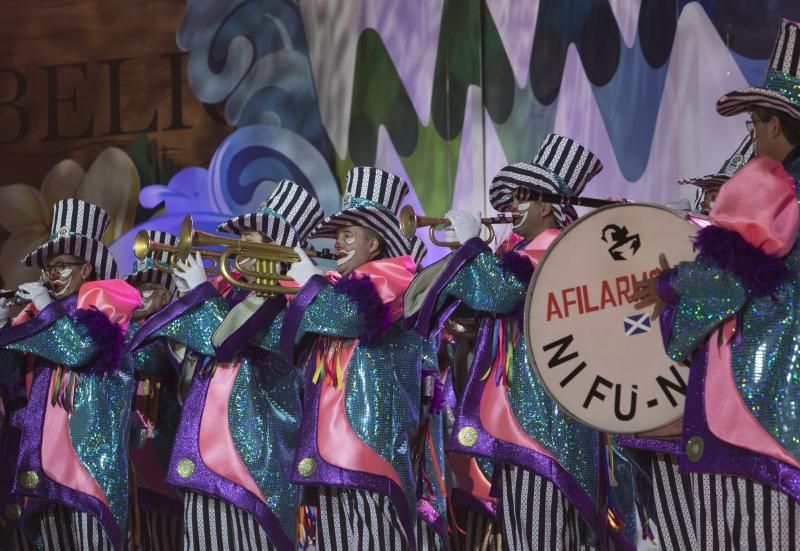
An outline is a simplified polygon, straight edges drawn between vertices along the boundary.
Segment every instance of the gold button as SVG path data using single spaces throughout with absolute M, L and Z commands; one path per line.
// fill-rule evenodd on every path
M 176 469 L 178 473 L 182 478 L 187 479 L 194 473 L 195 467 L 194 463 L 188 459 L 182 459 L 178 464 Z
M 6 506 L 6 516 L 10 519 L 14 520 L 20 518 L 22 513 L 22 509 L 19 504 L 10 504 Z
M 26 471 L 20 475 L 20 482 L 23 488 L 30 490 L 35 488 L 39 484 L 39 479 L 38 474 L 34 471 Z
M 312 458 L 308 457 L 301 460 L 298 464 L 297 468 L 299 473 L 304 477 L 310 477 L 316 472 L 317 468 L 317 462 Z
M 475 445 L 477 441 L 478 437 L 477 430 L 473 427 L 464 427 L 459 431 L 458 436 L 458 440 L 460 444 L 466 447 L 471 447 Z
M 689 439 L 687 443 L 686 450 L 686 454 L 688 459 L 694 462 L 698 461 L 702 457 L 704 450 L 704 442 L 702 438 L 698 436 L 694 436 Z

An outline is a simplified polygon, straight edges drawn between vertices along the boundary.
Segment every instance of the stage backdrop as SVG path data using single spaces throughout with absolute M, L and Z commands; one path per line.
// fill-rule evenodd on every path
M 198 226 L 209 230 L 226 218 L 255 208 L 281 178 L 291 178 L 316 193 L 327 212 L 337 209 L 345 171 L 358 164 L 378 165 L 404 176 L 413 187 L 408 202 L 427 214 L 440 215 L 451 207 L 490 212 L 485 196 L 489 180 L 506 163 L 532 159 L 544 135 L 553 131 L 576 138 L 600 156 L 606 169 L 589 184 L 585 193 L 666 203 L 693 196 L 675 181 L 717 170 L 745 134 L 743 118 L 721 119 L 714 110 L 715 100 L 728 90 L 761 82 L 780 16 L 800 19 L 797 2 L 626 0 L 302 0 L 194 0 L 188 4 L 167 0 L 42 1 L 7 1 L 0 27 L 0 200 L 4 243 L 0 252 L 0 273 L 7 287 L 36 276 L 17 267 L 18 258 L 47 237 L 51 204 L 60 197 L 79 196 L 108 209 L 114 221 L 107 237 L 125 272 L 133 262 L 130 247 L 135 232 L 144 227 L 176 231 L 184 214 L 192 213 Z M 442 254 L 433 248 L 427 262 Z

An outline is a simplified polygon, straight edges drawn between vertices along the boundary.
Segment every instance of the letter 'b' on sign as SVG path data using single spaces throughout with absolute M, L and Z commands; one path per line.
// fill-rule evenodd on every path
M 695 259 L 691 239 L 706 221 L 684 213 L 649 204 L 625 204 L 601 208 L 580 219 L 561 234 L 539 263 L 528 291 L 525 314 L 525 333 L 530 363 L 546 390 L 566 412 L 585 424 L 606 432 L 625 434 L 647 433 L 671 424 L 682 416 L 689 369 L 671 360 L 664 351 L 659 322 L 649 319 L 653 309 L 635 310 L 630 298 L 637 282 L 660 274 L 658 255 L 663 252 L 672 264 Z

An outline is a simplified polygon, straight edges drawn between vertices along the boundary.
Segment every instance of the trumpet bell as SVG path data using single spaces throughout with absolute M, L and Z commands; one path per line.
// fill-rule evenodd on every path
M 134 257 L 141 261 L 147 258 L 151 250 L 150 243 L 150 239 L 147 230 L 140 230 L 135 237 L 133 247 Z
M 411 205 L 406 205 L 401 210 L 399 214 L 399 222 L 401 230 L 407 238 L 411 238 L 415 233 L 417 229 L 417 216 Z

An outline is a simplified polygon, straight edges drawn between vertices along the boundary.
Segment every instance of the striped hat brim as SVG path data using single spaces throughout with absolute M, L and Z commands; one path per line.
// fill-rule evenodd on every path
M 758 87 L 749 87 L 725 94 L 717 101 L 716 108 L 719 114 L 723 116 L 733 116 L 744 112 L 756 107 L 764 107 L 783 112 L 796 119 L 800 119 L 800 105 L 794 103 L 778 92 Z
M 549 170 L 534 164 L 526 163 L 518 163 L 514 165 L 508 165 L 498 172 L 490 184 L 489 195 L 490 202 L 497 211 L 502 212 L 510 210 L 512 206 L 514 197 L 520 187 L 536 191 L 553 192 L 558 193 L 560 189 L 559 184 Z
M 692 185 L 704 189 L 723 185 L 731 176 L 721 173 L 716 173 L 696 178 L 682 179 L 677 182 L 681 185 Z
M 366 227 L 374 231 L 383 238 L 387 248 L 387 256 L 392 257 L 406 256 L 410 254 L 411 247 L 408 240 L 401 230 L 397 218 L 393 215 L 377 207 L 359 205 L 339 212 L 324 219 L 311 233 L 310 238 L 326 237 L 335 238 L 338 230 L 344 227 L 353 226 L 359 226 Z
M 162 286 L 171 291 L 175 291 L 176 290 L 172 276 L 170 274 L 154 268 L 150 268 L 144 270 L 133 272 L 123 277 L 123 280 L 130 284 L 141 283 L 155 283 Z
M 115 279 L 118 275 L 118 268 L 114 257 L 101 241 L 81 235 L 60 237 L 45 243 L 29 254 L 22 260 L 22 264 L 28 266 L 42 268 L 47 264 L 49 258 L 66 254 L 82 258 L 94 266 L 96 279 L 100 280 Z
M 259 213 L 249 213 L 229 219 L 218 227 L 218 231 L 229 233 L 240 234 L 244 231 L 256 231 L 266 236 L 275 243 L 284 246 L 292 247 L 299 246 L 304 246 L 306 242 L 299 242 L 296 232 L 288 222 L 278 217 Z

